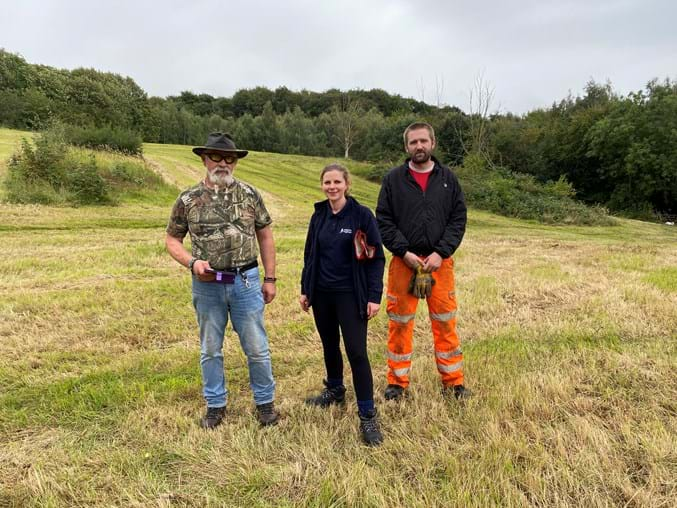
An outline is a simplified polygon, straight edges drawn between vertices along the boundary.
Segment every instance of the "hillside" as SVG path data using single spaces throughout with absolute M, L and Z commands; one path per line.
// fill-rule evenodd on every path
M 677 424 L 677 230 L 664 226 L 622 219 L 615 227 L 552 227 L 471 210 L 467 234 L 456 256 L 460 333 L 463 343 L 468 384 L 478 395 L 463 406 L 445 401 L 440 394 L 424 304 L 418 307 L 411 397 L 400 403 L 384 403 L 386 322 L 385 309 L 370 323 L 369 346 L 385 442 L 378 450 L 359 444 L 352 386 L 348 390 L 346 407 L 323 411 L 305 407 L 302 399 L 319 389 L 324 375 L 320 342 L 311 319 L 297 304 L 305 229 L 314 201 L 321 199 L 319 172 L 328 159 L 253 152 L 239 164 L 235 175 L 259 187 L 273 216 L 278 255 L 278 297 L 265 311 L 283 420 L 276 428 L 260 430 L 254 419 L 244 357 L 231 330 L 226 340 L 225 361 L 231 396 L 225 425 L 207 434 L 196 425 L 202 411 L 197 334 L 188 273 L 169 258 L 162 239 L 172 201 L 128 202 L 116 207 L 58 208 L 0 203 L 3 255 L 0 276 L 0 506 L 568 506 L 668 506 L 675 495 Z M 202 176 L 199 161 L 186 146 L 145 144 L 144 155 L 179 191 Z M 379 186 L 356 176 L 353 194 L 373 208 Z M 21 134 L 0 129 L 0 155 L 5 156 Z

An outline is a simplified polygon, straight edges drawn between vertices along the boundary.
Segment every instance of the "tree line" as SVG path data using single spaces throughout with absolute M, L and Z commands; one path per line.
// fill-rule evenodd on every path
M 643 89 L 624 96 L 615 92 L 610 84 L 588 83 L 581 96 L 571 96 L 523 115 L 489 113 L 489 97 L 478 89 L 481 106 L 467 113 L 456 107 L 434 105 L 378 90 L 293 91 L 283 86 L 273 90 L 262 87 L 239 90 L 231 97 L 217 97 L 185 91 L 174 97 L 150 97 L 131 78 L 92 69 L 65 70 L 27 63 L 21 56 L 0 49 L 0 124 L 17 129 L 42 130 L 55 118 L 72 126 L 88 128 L 114 127 L 138 134 L 145 142 L 201 144 L 209 132 L 220 130 L 232 133 L 240 146 L 252 150 L 368 160 L 383 168 L 403 159 L 401 132 L 414 120 L 426 120 L 436 128 L 439 158 L 452 165 L 461 165 L 469 152 L 479 154 L 500 170 L 532 175 L 537 181 L 546 182 L 564 178 L 574 186 L 577 199 L 637 215 L 648 215 L 654 212 L 676 213 L 677 193 L 677 82 L 652 80 Z

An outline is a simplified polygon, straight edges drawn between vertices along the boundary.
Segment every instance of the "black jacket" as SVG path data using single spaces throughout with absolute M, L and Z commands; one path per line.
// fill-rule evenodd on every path
M 467 210 L 461 188 L 457 178 L 450 170 L 433 157 L 434 167 L 428 181 L 425 194 L 409 172 L 409 158 L 403 165 L 391 169 L 384 177 L 378 199 L 376 210 L 376 217 L 384 246 L 395 255 L 401 257 L 408 251 L 423 256 L 436 252 L 443 258 L 449 258 L 459 246 L 464 235 L 467 219 Z
M 385 258 L 381 240 L 375 218 L 369 208 L 361 205 L 352 197 L 348 197 L 346 205 L 346 216 L 352 223 L 353 236 L 358 228 L 367 234 L 367 244 L 376 247 L 375 257 L 370 260 L 358 261 L 353 253 L 351 257 L 352 265 L 353 285 L 359 305 L 361 316 L 365 319 L 367 303 L 371 302 L 380 304 L 383 290 L 383 275 L 385 263 Z M 315 204 L 315 211 L 310 220 L 304 251 L 304 265 L 301 277 L 301 292 L 306 295 L 312 306 L 317 277 L 317 254 L 319 233 L 331 211 L 327 200 Z

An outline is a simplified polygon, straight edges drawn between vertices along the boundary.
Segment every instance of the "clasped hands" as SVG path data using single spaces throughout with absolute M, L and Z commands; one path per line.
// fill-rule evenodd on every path
M 408 291 L 416 297 L 421 299 L 430 297 L 432 292 L 432 286 L 436 283 L 432 276 L 432 272 L 437 270 L 441 265 L 442 259 L 437 253 L 433 253 L 422 260 L 418 256 L 408 251 L 403 257 L 404 263 L 414 270 L 409 284 Z

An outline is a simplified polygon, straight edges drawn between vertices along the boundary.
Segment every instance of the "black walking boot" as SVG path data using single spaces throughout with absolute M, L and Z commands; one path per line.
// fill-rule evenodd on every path
M 454 388 L 454 397 L 458 400 L 466 400 L 472 397 L 473 396 L 472 392 L 468 389 L 463 386 L 465 385 L 455 385 Z
M 403 387 L 395 384 L 389 384 L 384 392 L 384 396 L 386 400 L 399 400 L 404 396 L 405 390 Z
M 225 415 L 226 407 L 208 407 L 205 416 L 201 419 L 200 424 L 203 429 L 211 430 L 221 424 L 223 419 Z
M 268 402 L 270 403 L 261 404 L 256 406 L 257 411 L 257 415 L 259 423 L 263 426 L 267 426 L 277 424 L 279 419 L 280 413 L 274 408 L 274 402 Z
M 383 437 L 378 423 L 376 409 L 364 414 L 359 414 L 360 422 L 360 429 L 363 441 L 370 446 L 379 446 L 383 441 Z
M 466 388 L 463 384 L 459 385 L 447 386 L 443 387 L 443 396 L 448 397 L 453 396 L 457 400 L 461 401 L 465 400 L 470 399 L 473 395 L 472 391 Z
M 344 385 L 340 385 L 329 389 L 326 379 L 322 383 L 326 386 L 318 396 L 307 398 L 305 401 L 306 404 L 313 406 L 318 406 L 324 408 L 328 407 L 333 404 L 340 404 L 344 403 L 346 389 Z

